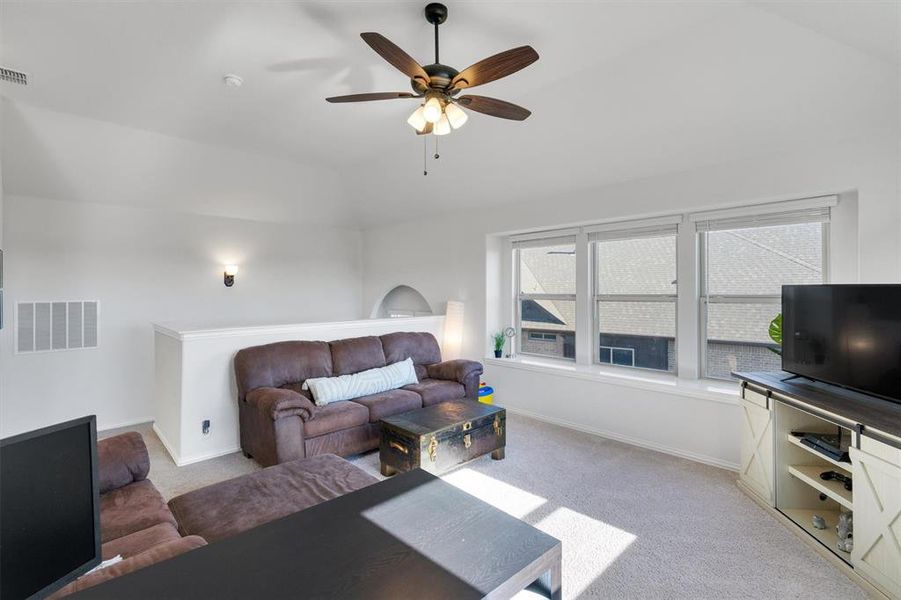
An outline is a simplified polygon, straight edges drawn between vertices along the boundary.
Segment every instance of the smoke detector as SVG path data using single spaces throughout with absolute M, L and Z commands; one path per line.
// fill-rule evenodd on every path
M 16 84 L 27 85 L 27 75 L 28 74 L 4 67 L 0 67 L 0 81 L 5 81 Z
M 243 78 L 237 75 L 233 74 L 227 74 L 223 76 L 223 82 L 226 87 L 233 88 L 238 88 L 242 86 L 244 82 Z

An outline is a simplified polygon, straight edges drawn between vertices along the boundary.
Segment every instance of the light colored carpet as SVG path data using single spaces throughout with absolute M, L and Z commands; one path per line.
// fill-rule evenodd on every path
M 734 473 L 510 414 L 508 418 L 507 459 L 497 462 L 485 456 L 443 476 L 447 481 L 554 536 L 563 541 L 563 580 L 565 597 L 734 599 L 745 598 L 791 598 L 830 599 L 867 598 L 863 591 L 736 488 Z M 166 498 L 260 468 L 239 453 L 180 468 L 175 466 L 149 427 L 141 427 L 151 452 L 151 477 Z M 351 459 L 355 464 L 378 477 L 378 455 L 376 451 Z

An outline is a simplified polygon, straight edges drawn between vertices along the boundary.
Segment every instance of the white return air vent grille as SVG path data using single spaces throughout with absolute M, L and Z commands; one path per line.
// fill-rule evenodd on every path
M 75 302 L 17 302 L 16 319 L 16 353 L 27 353 L 92 348 L 99 347 L 99 301 L 77 301 Z

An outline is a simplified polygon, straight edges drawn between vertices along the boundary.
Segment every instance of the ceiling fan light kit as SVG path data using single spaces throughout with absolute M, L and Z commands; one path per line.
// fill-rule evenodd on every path
M 464 125 L 468 119 L 468 115 L 456 104 L 450 103 L 445 108 L 445 114 L 451 125 L 454 129 L 458 129 Z
M 422 103 L 406 121 L 420 135 L 446 135 L 464 125 L 469 120 L 464 108 L 499 118 L 522 121 L 532 114 L 526 109 L 511 103 L 483 96 L 469 95 L 457 96 L 462 90 L 488 83 L 515 73 L 538 60 L 539 56 L 531 46 L 522 46 L 495 55 L 478 62 L 460 71 L 439 62 L 439 26 L 447 20 L 448 8 L 441 3 L 430 3 L 425 8 L 424 14 L 427 21 L 434 26 L 435 44 L 435 63 L 423 66 L 382 35 L 372 32 L 361 33 L 361 37 L 372 49 L 389 63 L 410 78 L 410 85 L 415 93 L 398 92 L 365 93 L 325 98 L 330 103 L 340 103 L 409 98 L 422 99 Z

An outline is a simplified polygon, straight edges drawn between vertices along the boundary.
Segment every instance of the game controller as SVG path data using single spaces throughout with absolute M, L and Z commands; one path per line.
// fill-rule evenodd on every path
M 834 471 L 828 471 L 820 473 L 820 478 L 823 480 L 835 480 L 841 482 L 846 490 L 852 491 L 852 478 L 850 477 Z

